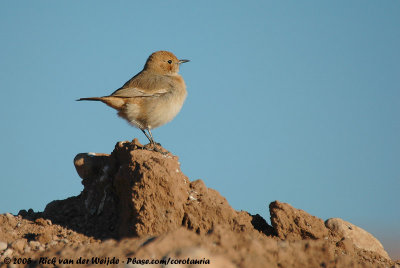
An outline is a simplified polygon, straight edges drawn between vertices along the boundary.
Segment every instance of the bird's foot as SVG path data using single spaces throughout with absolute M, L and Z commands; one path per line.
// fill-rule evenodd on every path
M 160 143 L 150 143 L 143 146 L 143 149 L 147 149 L 146 150 L 158 152 L 164 155 L 168 154 L 170 152 L 168 151 L 163 148 L 162 147 Z M 163 149 L 165 150 L 161 150 L 158 146 L 162 148 Z
M 164 155 L 167 155 L 169 152 L 170 151 L 164 150 L 159 149 L 155 144 L 153 150 L 160 153 Z

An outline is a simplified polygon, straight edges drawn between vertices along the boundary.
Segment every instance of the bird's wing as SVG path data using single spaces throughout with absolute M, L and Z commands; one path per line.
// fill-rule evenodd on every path
M 135 87 L 128 87 L 124 88 L 121 88 L 117 90 L 109 96 L 126 98 L 137 97 L 153 97 L 160 96 L 166 93 L 168 93 L 168 88 L 164 88 L 149 90 L 145 90 Z

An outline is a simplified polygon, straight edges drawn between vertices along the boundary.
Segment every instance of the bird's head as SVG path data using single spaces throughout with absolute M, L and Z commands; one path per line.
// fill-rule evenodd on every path
M 145 65 L 144 68 L 146 70 L 155 72 L 159 74 L 166 75 L 171 75 L 176 74 L 179 72 L 179 68 L 180 64 L 190 61 L 188 60 L 179 60 L 173 53 L 166 51 L 159 51 L 152 53 L 147 60 Z

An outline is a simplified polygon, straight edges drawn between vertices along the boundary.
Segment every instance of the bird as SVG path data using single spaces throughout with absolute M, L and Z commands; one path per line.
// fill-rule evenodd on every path
M 117 110 L 119 116 L 124 119 L 133 126 L 141 130 L 148 139 L 153 150 L 162 153 L 156 146 L 161 144 L 155 142 L 151 130 L 161 126 L 169 122 L 180 112 L 187 95 L 186 85 L 182 76 L 178 74 L 180 65 L 190 61 L 186 59 L 178 59 L 172 52 L 166 51 L 156 51 L 149 56 L 145 64 L 143 69 L 110 95 L 101 97 L 89 97 L 77 99 L 77 101 L 100 101 Z

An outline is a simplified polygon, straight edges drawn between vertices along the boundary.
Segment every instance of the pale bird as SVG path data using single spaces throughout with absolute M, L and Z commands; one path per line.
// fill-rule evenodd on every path
M 142 71 L 137 74 L 109 96 L 81 98 L 77 101 L 87 100 L 94 101 L 100 101 L 117 110 L 119 116 L 125 119 L 133 126 L 142 130 L 153 146 L 154 150 L 161 152 L 157 148 L 151 130 L 170 122 L 180 111 L 187 95 L 186 86 L 182 76 L 178 74 L 180 65 L 190 60 L 179 60 L 173 53 L 166 51 L 157 51 L 149 56 Z

